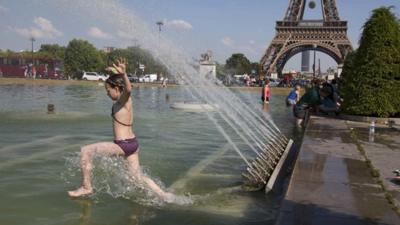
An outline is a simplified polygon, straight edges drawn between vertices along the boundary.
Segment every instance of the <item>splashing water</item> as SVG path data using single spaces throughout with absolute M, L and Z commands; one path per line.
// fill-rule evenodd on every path
M 115 198 L 122 198 L 132 200 L 140 204 L 145 205 L 160 206 L 166 203 L 171 203 L 179 205 L 186 205 L 193 204 L 194 202 L 190 195 L 173 195 L 166 199 L 160 199 L 156 194 L 151 191 L 139 180 L 130 173 L 127 167 L 126 160 L 121 157 L 112 157 L 95 154 L 93 157 L 92 184 L 94 192 L 90 197 L 95 199 L 102 194 L 107 194 Z M 66 184 L 72 183 L 75 178 L 81 176 L 80 169 L 80 154 L 74 154 L 76 155 L 66 157 L 66 170 L 60 175 Z M 160 187 L 165 190 L 164 184 L 158 179 L 154 177 L 151 177 L 147 171 L 142 171 L 143 175 L 150 177 Z

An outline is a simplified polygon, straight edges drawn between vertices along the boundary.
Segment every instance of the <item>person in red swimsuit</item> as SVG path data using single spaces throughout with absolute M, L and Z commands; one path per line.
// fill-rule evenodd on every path
M 129 169 L 134 177 L 145 185 L 160 197 L 163 201 L 168 201 L 174 198 L 174 195 L 161 189 L 154 181 L 144 174 L 142 173 L 139 162 L 139 144 L 135 135 L 132 130 L 133 116 L 133 107 L 131 95 L 131 84 L 127 76 L 126 71 L 127 63 L 125 59 L 119 59 L 112 67 L 108 67 L 106 70 L 113 73 L 105 82 L 105 87 L 107 94 L 114 102 L 111 115 L 113 119 L 113 123 L 114 142 L 101 142 L 81 147 L 81 167 L 83 179 L 82 180 L 82 186 L 75 190 L 68 192 L 69 196 L 74 197 L 78 197 L 91 194 L 93 190 L 91 182 L 92 160 L 94 154 L 98 154 L 112 156 L 116 155 L 125 157 L 127 161 Z
M 262 89 L 262 96 L 261 98 L 264 103 L 269 103 L 270 99 L 270 86 L 269 82 L 270 83 L 269 79 L 266 79 L 264 87 Z

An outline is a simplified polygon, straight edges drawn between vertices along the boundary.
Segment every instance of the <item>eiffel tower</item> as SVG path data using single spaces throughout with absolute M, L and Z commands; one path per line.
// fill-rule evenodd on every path
M 339 65 L 343 63 L 347 54 L 353 50 L 351 43 L 347 36 L 347 21 L 341 21 L 339 15 L 335 0 L 321 0 L 321 4 L 323 20 L 303 20 L 304 10 L 306 6 L 306 0 L 289 0 L 289 6 L 287 10 L 283 21 L 276 21 L 276 34 L 265 53 L 260 62 L 261 68 L 261 76 L 269 76 L 273 73 L 281 74 L 286 62 L 293 56 L 300 52 L 312 50 L 323 52 L 332 57 Z

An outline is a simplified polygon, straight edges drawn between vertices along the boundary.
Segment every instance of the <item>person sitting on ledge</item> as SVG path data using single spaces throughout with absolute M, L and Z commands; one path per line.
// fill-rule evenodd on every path
M 320 89 L 319 93 L 321 98 L 320 105 L 318 105 L 317 110 L 317 112 L 326 115 L 334 115 L 338 110 L 337 100 L 336 100 L 335 96 L 334 91 L 331 86 L 327 85 L 324 85 L 322 89 Z
M 293 109 L 293 113 L 296 119 L 296 123 L 298 126 L 302 125 L 303 121 L 305 118 L 306 114 L 306 110 L 313 109 L 311 110 L 316 110 L 316 107 L 321 104 L 320 103 L 319 86 L 320 82 L 318 80 L 314 80 L 313 82 L 313 86 L 307 90 L 303 96 L 300 99 L 294 106 Z

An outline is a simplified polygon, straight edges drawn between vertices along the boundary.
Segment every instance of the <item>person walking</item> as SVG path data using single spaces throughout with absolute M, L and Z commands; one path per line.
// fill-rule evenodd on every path
M 261 98 L 264 103 L 268 104 L 270 100 L 270 83 L 269 79 L 266 79 L 264 87 L 262 89 L 262 94 Z

